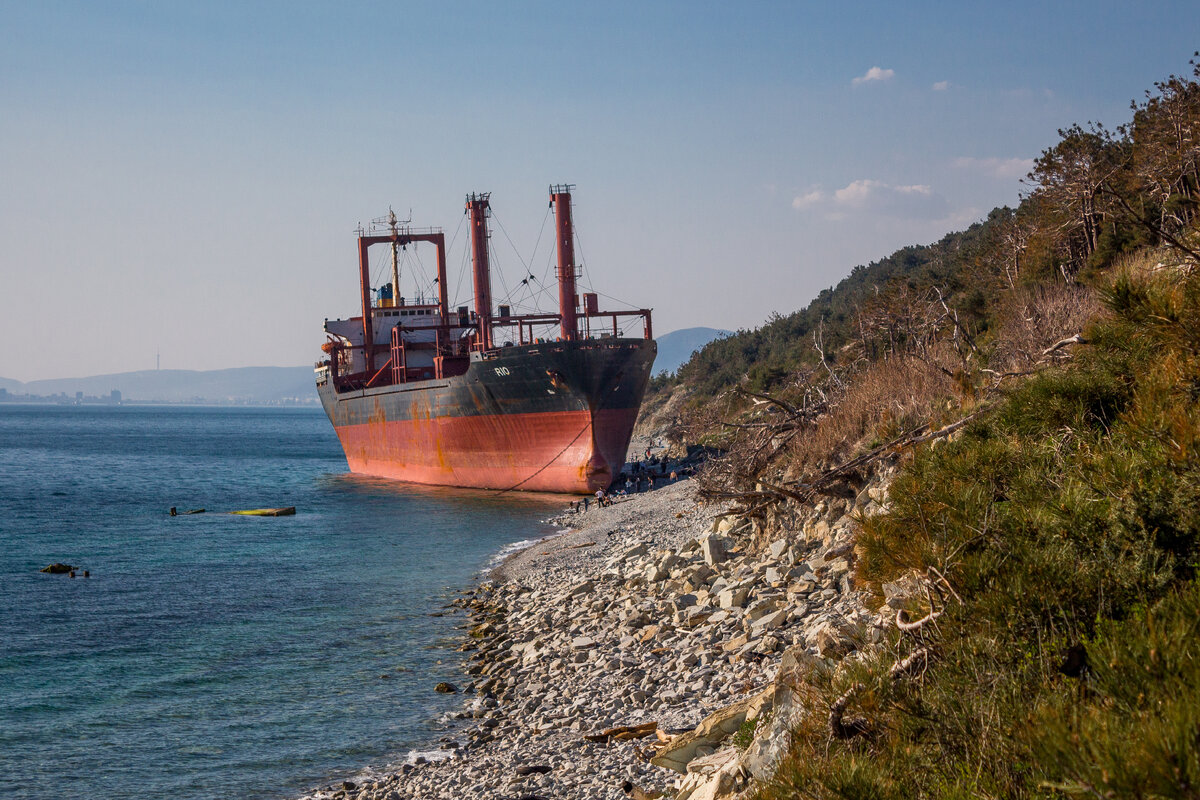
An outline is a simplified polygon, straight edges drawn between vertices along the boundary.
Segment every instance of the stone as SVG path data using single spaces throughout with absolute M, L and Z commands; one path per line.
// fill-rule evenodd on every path
M 744 586 L 739 588 L 731 588 L 723 590 L 718 594 L 718 604 L 723 609 L 727 609 L 737 607 L 741 607 L 745 602 L 749 593 Z
M 714 748 L 740 728 L 753 709 L 756 714 L 773 699 L 775 690 L 773 686 L 763 692 L 712 713 L 691 731 L 673 737 L 665 743 L 651 760 L 651 764 L 687 774 L 688 764 L 699 755 L 700 748 Z
M 727 653 L 732 653 L 739 650 L 746 645 L 749 640 L 749 636 L 745 634 L 741 634 L 728 640 L 722 644 L 722 650 Z
M 575 596 L 593 592 L 595 585 L 593 580 L 586 580 L 571 588 L 568 593 L 568 596 L 574 597 Z
M 686 560 L 674 553 L 667 553 L 660 561 L 657 566 L 660 572 L 669 574 L 676 568 L 687 564 Z
M 571 640 L 571 648 L 574 650 L 584 650 L 592 648 L 596 645 L 595 640 L 587 636 L 578 636 Z
M 770 544 L 769 551 L 771 559 L 778 561 L 782 558 L 785 551 L 787 550 L 788 544 L 787 540 L 781 539 Z
M 755 601 L 746 611 L 746 618 L 752 621 L 755 621 L 764 616 L 777 610 L 779 605 L 776 600 L 769 598 L 766 598 Z
M 843 655 L 852 651 L 857 647 L 851 636 L 832 621 L 823 622 L 816 630 L 812 640 L 824 658 L 835 655 Z
M 434 687 L 436 692 L 441 693 L 457 693 L 458 689 L 454 684 L 447 682 L 440 682 Z
M 726 550 L 724 541 L 721 537 L 714 535 L 709 535 L 701 538 L 701 550 L 704 561 L 710 568 L 728 560 L 728 554 Z
M 783 626 L 786 623 L 789 612 L 787 609 L 781 609 L 774 612 L 766 614 L 757 620 L 752 628 L 752 636 L 760 636 L 763 632 L 776 629 Z
M 640 543 L 622 553 L 620 557 L 621 560 L 627 560 L 645 555 L 648 551 L 648 549 L 645 543 Z

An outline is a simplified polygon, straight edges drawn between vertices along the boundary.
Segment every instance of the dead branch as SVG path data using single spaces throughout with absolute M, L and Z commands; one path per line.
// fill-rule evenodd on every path
M 740 386 L 734 388 L 735 392 L 749 397 L 759 399 L 776 406 L 780 408 L 790 415 L 794 417 L 802 416 L 802 413 L 794 407 L 782 400 L 763 394 L 750 391 Z
M 924 670 L 928 663 L 929 649 L 922 647 L 900 661 L 896 662 L 890 670 L 889 674 L 892 680 L 898 680 L 902 678 L 911 677 L 917 672 Z
M 1161 238 L 1178 251 L 1183 253 L 1200 263 L 1200 253 L 1189 247 L 1179 239 L 1171 235 L 1160 225 L 1156 224 L 1150 219 L 1144 216 L 1134 209 L 1119 192 L 1113 190 L 1106 180 L 1099 187 L 1100 192 L 1113 198 L 1121 205 L 1123 210 L 1136 222 Z
M 938 300 L 945 312 L 946 316 L 951 319 L 957 332 L 961 334 L 963 338 L 972 351 L 978 355 L 979 352 L 973 338 L 960 321 L 958 317 L 957 311 L 953 311 L 949 308 L 944 299 L 940 288 L 934 287 Z
M 927 624 L 936 621 L 944 612 L 932 610 L 924 617 L 914 622 L 906 621 L 907 613 L 903 608 L 897 611 L 895 619 L 895 623 L 898 629 L 905 632 L 917 632 Z
M 760 479 L 756 482 L 771 491 L 799 502 L 806 502 L 808 498 L 800 494 Z
M 906 446 L 910 446 L 922 443 L 931 440 L 943 438 L 950 435 L 966 425 L 986 410 L 985 408 L 980 408 L 967 416 L 951 424 L 937 430 L 924 435 L 915 437 L 903 444 Z
M 936 568 L 929 565 L 928 570 L 933 572 L 938 577 L 939 581 L 954 597 L 962 605 L 963 601 L 942 573 Z
M 869 723 L 865 718 L 859 717 L 845 719 L 844 716 L 847 705 L 856 694 L 865 688 L 863 684 L 857 682 L 831 705 L 828 723 L 830 734 L 835 738 L 845 740 L 865 734 L 869 731 Z
M 1057 351 L 1072 344 L 1088 344 L 1087 340 L 1079 334 L 1065 338 L 1059 341 L 1042 351 L 1042 357 L 1044 358 Z

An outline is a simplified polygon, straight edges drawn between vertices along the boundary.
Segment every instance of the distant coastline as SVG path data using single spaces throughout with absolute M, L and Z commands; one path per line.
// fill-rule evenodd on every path
M 0 403 L 25 403 L 71 405 L 148 405 L 267 406 L 318 406 L 312 368 L 306 367 L 247 367 L 206 371 L 184 370 L 156 370 L 22 382 L 0 377 Z

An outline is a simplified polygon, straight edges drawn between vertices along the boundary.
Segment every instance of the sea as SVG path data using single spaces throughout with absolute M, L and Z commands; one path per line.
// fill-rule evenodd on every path
M 446 717 L 463 699 L 433 691 L 440 680 L 462 684 L 462 617 L 444 608 L 505 551 L 554 532 L 542 521 L 565 506 L 563 498 L 428 488 L 351 475 L 331 427 L 321 409 L 151 406 L 73 406 L 0 404 L 0 785 L 6 798 L 286 798 L 410 757 L 449 733 Z M 237 509 L 295 506 L 295 516 L 261 517 L 230 515 Z M 76 578 L 38 572 L 55 561 L 76 566 Z

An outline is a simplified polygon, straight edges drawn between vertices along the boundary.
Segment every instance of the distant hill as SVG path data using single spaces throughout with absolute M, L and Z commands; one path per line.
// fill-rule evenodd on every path
M 86 396 L 107 397 L 116 389 L 125 401 L 174 403 L 189 402 L 248 404 L 291 402 L 316 402 L 313 368 L 306 367 L 249 367 L 207 371 L 179 370 L 152 370 L 75 378 L 42 380 L 25 383 L 0 378 L 0 387 L 15 395 L 25 394 L 45 397 L 63 393 L 72 398 L 79 391 Z
M 720 337 L 732 335 L 731 331 L 701 327 L 694 327 L 671 332 L 657 338 L 658 352 L 654 366 L 655 375 L 663 372 L 672 373 L 689 360 L 694 352 Z

